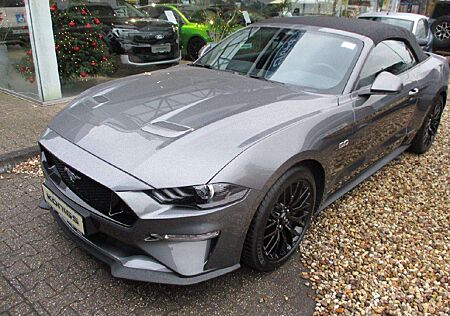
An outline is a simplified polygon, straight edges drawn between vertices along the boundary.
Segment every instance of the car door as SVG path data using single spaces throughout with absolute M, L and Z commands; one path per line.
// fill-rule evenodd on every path
M 394 40 L 388 40 L 380 43 L 371 51 L 360 74 L 356 90 L 353 94 L 353 106 L 355 118 L 354 133 L 351 140 L 353 153 L 358 163 L 353 166 L 352 174 L 355 175 L 390 153 L 402 144 L 407 134 L 407 129 L 413 115 L 417 103 L 419 90 L 413 68 L 418 64 L 406 43 Z M 403 88 L 401 92 L 393 94 L 383 94 L 361 95 L 357 91 L 368 87 L 372 84 L 378 74 L 385 70 L 399 77 L 403 83 Z

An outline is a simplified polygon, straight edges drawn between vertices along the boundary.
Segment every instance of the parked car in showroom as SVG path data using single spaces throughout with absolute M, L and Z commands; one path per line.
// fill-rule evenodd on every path
M 113 53 L 120 55 L 121 64 L 136 66 L 145 66 L 159 64 L 171 64 L 176 63 L 181 59 L 179 41 L 178 26 L 167 21 L 152 19 L 124 1 L 118 3 L 122 5 L 120 9 L 114 9 L 109 3 L 89 3 L 73 6 L 67 9 L 75 13 L 79 12 L 81 8 L 85 8 L 93 16 L 97 17 L 105 27 L 104 32 L 108 35 L 104 38 L 108 43 Z
M 368 20 L 377 21 L 397 26 L 402 27 L 412 32 L 415 36 L 417 41 L 424 51 L 431 52 L 433 47 L 433 35 L 430 28 L 428 17 L 422 15 L 410 13 L 386 12 L 370 12 L 362 14 L 357 18 Z
M 438 0 L 435 4 L 433 11 L 430 17 L 431 21 L 431 28 L 434 38 L 434 49 L 438 51 L 443 51 L 450 54 L 450 0 Z
M 26 18 L 26 13 L 24 5 L 20 1 L 14 0 L 4 0 L 0 2 L 0 44 L 13 45 L 19 44 L 20 45 L 24 45 L 29 42 L 28 29 Z
M 140 7 L 140 9 L 151 17 L 163 20 L 167 20 L 167 16 L 164 11 L 172 11 L 180 29 L 179 30 L 180 34 L 182 55 L 187 57 L 188 59 L 193 60 L 197 59 L 198 57 L 199 50 L 207 43 L 212 41 L 208 21 L 204 19 L 203 10 L 189 6 L 172 4 L 158 4 L 160 3 Z
M 423 52 L 411 32 L 399 27 L 371 21 L 333 17 L 292 17 L 267 20 L 239 30 L 209 50 L 193 63 L 112 81 L 91 88 L 69 103 L 65 109 L 55 116 L 39 140 L 44 175 L 42 208 L 49 209 L 59 226 L 85 249 L 111 266 L 111 272 L 116 277 L 160 283 L 189 284 L 200 282 L 238 269 L 242 263 L 260 271 L 269 271 L 280 267 L 296 250 L 316 214 L 406 150 L 419 154 L 426 152 L 435 140 L 448 92 L 449 66 L 443 57 Z
M 231 6 L 224 7 L 214 6 L 203 8 L 187 5 L 152 3 L 154 4 L 138 7 L 150 17 L 167 20 L 167 16 L 165 11 L 172 11 L 177 22 L 180 28 L 180 32 L 182 55 L 191 60 L 197 60 L 200 49 L 210 42 L 212 42 L 215 37 L 211 26 L 214 22 L 214 16 L 219 13 L 223 14 L 223 19 L 228 20 L 232 19 L 234 14 L 238 14 L 235 18 L 235 22 L 229 31 L 235 31 L 246 25 L 243 16 L 242 11 L 236 11 L 236 8 Z M 255 22 L 264 19 L 261 15 L 253 12 L 249 12 L 249 16 L 252 22 Z

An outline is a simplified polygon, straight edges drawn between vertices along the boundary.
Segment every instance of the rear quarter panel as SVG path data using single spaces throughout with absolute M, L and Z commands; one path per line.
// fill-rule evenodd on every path
M 434 103 L 435 99 L 443 94 L 447 95 L 449 74 L 449 68 L 447 60 L 440 56 L 431 53 L 431 56 L 415 67 L 416 85 L 420 92 L 418 103 L 411 121 L 408 127 L 408 134 L 411 141 L 417 131 L 421 126 L 426 114 Z

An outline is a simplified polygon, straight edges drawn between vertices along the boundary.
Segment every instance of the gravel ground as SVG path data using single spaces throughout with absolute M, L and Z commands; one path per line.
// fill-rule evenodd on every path
M 357 315 L 450 315 L 450 188 L 449 184 L 450 146 L 450 110 L 448 102 L 436 140 L 431 149 L 424 155 L 405 153 L 321 213 L 307 234 L 301 246 L 303 264 L 311 271 L 303 275 L 317 292 L 316 315 L 334 314 Z
M 402 155 L 362 184 L 326 209 L 316 219 L 301 246 L 301 261 L 310 271 L 301 273 L 305 283 L 317 292 L 315 314 L 320 315 L 336 314 L 355 315 L 450 315 L 450 189 L 449 185 L 450 141 L 450 109 L 447 103 L 437 139 L 429 152 L 420 156 L 408 153 Z M 26 173 L 30 175 L 41 176 L 38 159 L 34 158 L 14 168 L 13 173 Z

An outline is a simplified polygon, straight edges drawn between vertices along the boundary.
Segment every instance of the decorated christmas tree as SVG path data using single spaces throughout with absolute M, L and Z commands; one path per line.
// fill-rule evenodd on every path
M 78 80 L 86 80 L 92 77 L 100 75 L 110 75 L 115 72 L 116 68 L 114 63 L 109 53 L 109 48 L 105 40 L 102 23 L 97 17 L 93 16 L 85 6 L 81 5 L 70 8 L 66 10 L 60 10 L 55 3 L 51 3 L 50 7 L 54 36 L 56 53 L 60 78 L 63 83 Z M 26 55 L 16 67 L 26 80 L 34 83 L 34 68 L 31 51 L 28 49 L 25 53 Z

